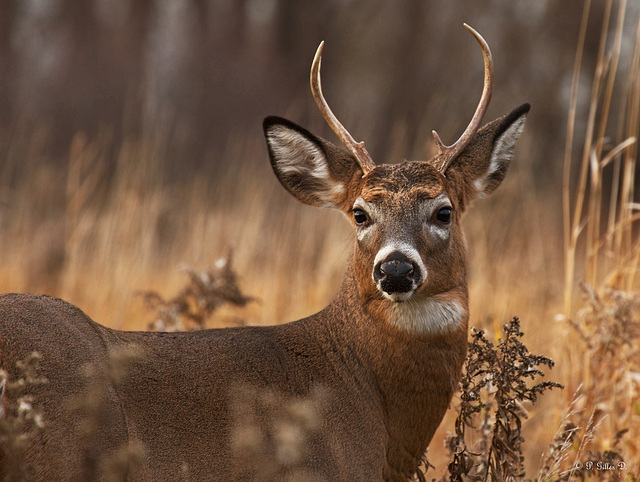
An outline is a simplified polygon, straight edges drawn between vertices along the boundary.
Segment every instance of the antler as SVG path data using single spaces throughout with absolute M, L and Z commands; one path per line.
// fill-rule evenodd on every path
M 490 48 L 482 36 L 465 22 L 464 27 L 471 32 L 481 46 L 484 60 L 484 85 L 482 95 L 479 104 L 471 121 L 466 129 L 457 141 L 450 146 L 444 145 L 436 131 L 432 132 L 438 151 L 436 166 L 439 171 L 444 174 L 451 163 L 468 145 L 478 130 L 488 107 L 492 93 L 493 85 L 493 62 Z
M 330 127 L 348 150 L 354 157 L 365 174 L 374 168 L 375 164 L 364 146 L 364 142 L 356 142 L 332 112 L 322 94 L 320 72 L 322 49 L 323 51 L 324 41 L 322 41 L 319 46 L 316 53 L 311 67 L 310 78 L 310 83 L 312 95 L 318 107 L 320 112 Z

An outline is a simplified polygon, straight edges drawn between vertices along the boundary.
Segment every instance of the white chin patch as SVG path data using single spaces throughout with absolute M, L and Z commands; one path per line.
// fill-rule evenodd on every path
M 410 291 L 402 293 L 390 293 L 384 292 L 378 285 L 378 288 L 384 297 L 389 300 L 395 302 L 403 302 L 409 299 L 414 295 L 415 289 L 413 289 Z

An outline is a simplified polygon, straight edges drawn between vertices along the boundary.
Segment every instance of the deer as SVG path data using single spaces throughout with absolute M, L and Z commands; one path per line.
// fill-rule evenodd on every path
M 354 230 L 353 250 L 336 296 L 322 311 L 300 320 L 272 326 L 248 326 L 175 333 L 117 331 L 94 322 L 78 308 L 62 300 L 42 295 L 6 294 L 0 297 L 0 364 L 10 380 L 17 376 L 16 363 L 36 351 L 40 357 L 39 373 L 48 381 L 33 387 L 31 403 L 41 407 L 44 427 L 22 450 L 34 480 L 102 479 L 108 475 L 95 454 L 107 456 L 134 442 L 142 448 L 141 462 L 127 476 L 132 480 L 281 480 L 309 473 L 314 480 L 408 480 L 413 477 L 452 400 L 466 356 L 469 314 L 466 243 L 460 220 L 472 201 L 492 193 L 504 179 L 529 110 L 528 103 L 489 123 L 481 125 L 492 94 L 494 79 L 492 54 L 486 41 L 477 31 L 465 24 L 481 47 L 484 63 L 484 84 L 480 101 L 470 122 L 455 144 L 445 145 L 433 130 L 437 154 L 427 161 L 403 161 L 393 164 L 375 164 L 362 142 L 356 142 L 332 112 L 322 93 L 320 70 L 324 42 L 318 47 L 310 72 L 311 92 L 320 112 L 346 150 L 281 117 L 266 117 L 263 125 L 271 167 L 282 186 L 300 202 L 317 207 L 337 209 L 345 215 Z M 234 456 L 240 423 L 247 414 L 233 408 L 240 400 L 251 406 L 264 391 L 281 394 L 287 400 L 310 401 L 317 416 L 314 432 L 306 439 L 304 455 L 294 473 L 285 466 L 272 468 L 268 476 L 248 460 Z M 135 346 L 136 353 L 120 380 L 106 380 L 100 399 L 105 422 L 89 437 L 77 435 L 78 413 L 64 401 L 82 395 L 85 385 L 78 371 L 89 364 L 103 373 L 111 362 L 110 352 Z M 259 423 L 270 423 L 277 407 L 265 405 L 250 415 Z M 3 418 L 10 402 L 4 381 L 2 387 Z M 11 468 L 4 455 L 0 467 L 5 476 Z M 273 439 L 258 441 L 268 450 Z M 312 398 L 320 389 L 323 397 Z

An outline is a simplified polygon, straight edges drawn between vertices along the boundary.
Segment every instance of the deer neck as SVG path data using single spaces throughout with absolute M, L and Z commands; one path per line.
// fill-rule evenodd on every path
M 344 342 L 349 343 L 359 358 L 357 365 L 370 371 L 369 377 L 374 381 L 389 439 L 388 460 L 391 475 L 396 472 L 412 474 L 449 405 L 457 384 L 467 350 L 468 301 L 466 286 L 459 286 L 447 292 L 410 305 L 406 302 L 396 303 L 385 300 L 363 297 L 352 271 L 348 271 L 338 295 L 332 304 L 335 317 L 341 319 L 338 323 L 347 334 Z

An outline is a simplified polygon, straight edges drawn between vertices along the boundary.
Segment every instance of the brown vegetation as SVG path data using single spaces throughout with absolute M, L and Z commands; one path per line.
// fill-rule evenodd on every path
M 142 297 L 147 308 L 155 312 L 155 319 L 147 326 L 150 330 L 168 332 L 201 329 L 205 328 L 207 322 L 220 307 L 227 303 L 239 307 L 243 307 L 255 298 L 242 294 L 237 282 L 237 276 L 232 267 L 232 252 L 226 256 L 218 259 L 210 269 L 203 271 L 198 271 L 189 267 L 182 267 L 188 276 L 188 283 L 174 296 L 166 301 L 157 291 L 142 291 L 138 294 Z M 242 319 L 238 319 L 235 324 L 241 325 L 245 324 Z

